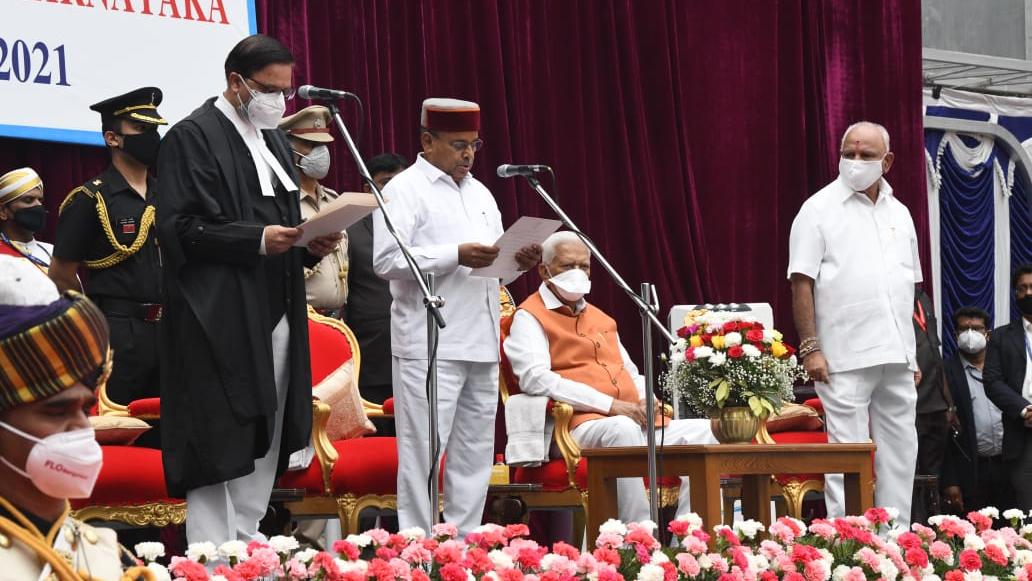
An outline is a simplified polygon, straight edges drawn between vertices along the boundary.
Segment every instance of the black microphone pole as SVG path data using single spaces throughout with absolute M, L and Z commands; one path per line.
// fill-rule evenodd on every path
M 652 329 L 655 328 L 671 344 L 676 343 L 677 337 L 658 319 L 659 303 L 654 286 L 650 283 L 642 283 L 640 295 L 634 292 L 589 238 L 581 232 L 569 217 L 542 186 L 537 178 L 525 172 L 521 172 L 531 186 L 557 215 L 563 223 L 581 239 L 593 256 L 618 286 L 633 302 L 641 314 L 644 356 L 644 373 L 646 381 L 646 401 L 648 465 L 650 516 L 653 522 L 659 523 L 658 481 L 657 472 L 655 431 L 655 403 L 652 343 Z
M 342 119 L 336 100 L 328 99 L 325 104 L 330 110 L 362 177 L 372 191 L 383 217 L 386 228 L 396 242 L 404 257 L 413 278 L 417 283 L 422 294 L 424 306 L 427 312 L 427 348 L 428 352 L 427 389 L 429 419 L 429 444 L 430 462 L 429 489 L 431 526 L 439 523 L 438 467 L 439 463 L 439 430 L 437 412 L 437 389 L 436 346 L 440 330 L 447 326 L 440 310 L 444 304 L 444 300 L 441 296 L 433 294 L 434 274 L 424 275 L 407 246 L 395 229 L 381 192 L 372 177 L 351 135 Z

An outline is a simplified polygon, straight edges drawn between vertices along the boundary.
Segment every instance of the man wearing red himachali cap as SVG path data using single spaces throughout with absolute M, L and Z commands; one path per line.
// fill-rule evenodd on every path
M 492 245 L 503 232 L 501 216 L 490 191 L 469 172 L 479 148 L 480 107 L 475 103 L 453 99 L 428 99 L 423 102 L 420 122 L 422 151 L 415 163 L 392 179 L 384 190 L 393 223 L 423 271 L 435 274 L 435 293 L 445 298 L 442 313 L 448 325 L 441 331 L 437 352 L 438 404 L 441 451 L 447 454 L 444 482 L 444 520 L 455 524 L 463 535 L 480 524 L 492 465 L 493 439 L 484 435 L 492 433 L 497 399 L 499 347 L 499 279 L 471 276 L 471 269 L 492 265 L 500 250 Z M 379 276 L 389 280 L 392 295 L 391 334 L 399 468 L 398 481 L 398 526 L 429 528 L 431 506 L 428 494 L 429 450 L 426 375 L 427 367 L 426 316 L 419 287 L 412 279 L 401 251 L 388 232 L 380 211 L 374 217 L 373 267 Z M 525 247 L 516 255 L 522 271 L 533 267 L 541 257 L 540 245 Z

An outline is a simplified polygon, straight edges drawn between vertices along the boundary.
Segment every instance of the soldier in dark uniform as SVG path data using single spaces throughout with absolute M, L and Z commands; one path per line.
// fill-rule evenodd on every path
M 146 87 L 94 104 L 91 109 L 100 113 L 104 140 L 111 153 L 112 163 L 104 172 L 72 191 L 61 205 L 53 259 L 49 274 L 60 290 L 78 289 L 76 273 L 82 264 L 87 268 L 86 293 L 106 315 L 110 328 L 114 360 L 114 369 L 106 391 L 112 401 L 123 404 L 143 398 L 159 396 L 158 322 L 161 318 L 161 259 L 154 226 L 156 182 L 148 173 L 148 168 L 155 163 L 160 140 L 156 127 L 167 124 L 156 109 L 163 97 L 159 88 Z M 148 432 L 143 444 L 158 447 L 159 436 Z

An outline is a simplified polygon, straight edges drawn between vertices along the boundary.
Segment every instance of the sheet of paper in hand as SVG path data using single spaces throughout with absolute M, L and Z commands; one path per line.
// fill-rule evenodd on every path
M 472 269 L 471 276 L 509 279 L 518 275 L 522 271 L 516 259 L 516 255 L 520 249 L 533 244 L 540 244 L 562 225 L 562 221 L 527 216 L 523 216 L 510 226 L 494 244 L 500 249 L 498 257 L 491 266 Z
M 375 198 L 372 194 L 362 193 L 344 192 L 331 202 L 323 206 L 320 211 L 298 226 L 303 230 L 302 236 L 295 242 L 294 246 L 306 246 L 314 238 L 329 234 L 342 232 L 378 208 Z

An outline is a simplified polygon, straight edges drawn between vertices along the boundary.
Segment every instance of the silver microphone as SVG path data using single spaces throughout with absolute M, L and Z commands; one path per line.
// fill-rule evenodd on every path
M 508 178 L 516 176 L 530 176 L 538 173 L 545 172 L 550 170 L 549 166 L 545 165 L 525 165 L 503 164 L 497 167 L 497 176 L 503 178 Z
M 353 94 L 351 92 L 316 87 L 311 85 L 304 85 L 298 88 L 298 94 L 301 98 L 311 100 L 339 100 Z

